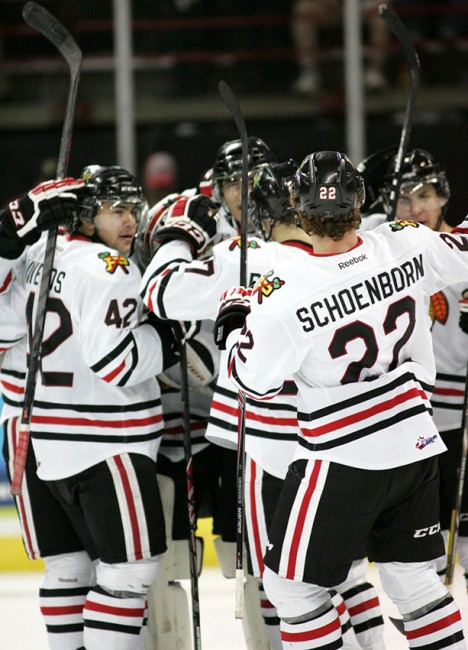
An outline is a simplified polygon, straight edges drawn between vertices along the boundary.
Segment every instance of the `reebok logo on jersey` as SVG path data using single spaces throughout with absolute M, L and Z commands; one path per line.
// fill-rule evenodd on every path
M 286 283 L 278 277 L 272 278 L 273 270 L 272 270 L 260 278 L 255 286 L 252 291 L 252 296 L 257 295 L 258 303 L 262 304 L 264 298 L 268 298 L 275 290 L 279 289 Z
M 420 450 L 424 449 L 424 448 L 430 444 L 434 443 L 438 437 L 436 434 L 435 435 L 426 437 L 422 436 L 419 436 L 415 444 L 416 448 Z
M 338 265 L 340 269 L 344 269 L 355 264 L 367 259 L 367 255 L 363 253 L 358 256 L 359 257 L 354 257 L 350 259 L 345 262 L 340 262 Z
M 231 251 L 235 250 L 241 246 L 241 238 L 239 237 L 233 237 L 229 249 Z M 259 249 L 260 247 L 259 243 L 256 241 L 247 240 L 246 244 L 247 248 L 255 249 Z
M 109 252 L 103 252 L 97 256 L 106 263 L 106 273 L 114 274 L 117 268 L 121 267 L 124 273 L 128 275 L 128 269 L 125 267 L 128 267 L 129 263 L 128 259 L 126 257 L 119 255 L 113 255 Z
M 418 228 L 419 224 L 416 222 L 408 220 L 398 220 L 390 223 L 390 229 L 394 232 L 400 231 L 401 230 L 406 227 L 410 226 L 411 227 Z

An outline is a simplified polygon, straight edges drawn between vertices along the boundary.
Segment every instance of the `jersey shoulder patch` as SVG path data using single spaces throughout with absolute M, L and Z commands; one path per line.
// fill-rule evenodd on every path
M 418 228 L 420 227 L 420 224 L 416 222 L 409 220 L 395 220 L 397 221 L 389 222 L 390 230 L 392 230 L 392 232 L 397 232 L 402 230 L 407 227 Z
M 228 240 L 229 242 L 228 247 L 230 252 L 240 249 L 241 245 L 241 238 L 239 235 Z M 257 249 L 262 248 L 258 239 L 247 239 L 246 245 L 247 249 Z
M 271 270 L 259 278 L 252 291 L 252 298 L 256 297 L 258 304 L 263 304 L 264 299 L 268 298 L 276 291 L 280 289 L 285 285 L 285 281 L 275 274 L 275 270 Z
M 98 257 L 104 264 L 104 268 L 106 273 L 115 274 L 119 268 L 125 274 L 129 273 L 128 267 L 130 266 L 130 262 L 128 258 L 122 255 L 116 253 L 112 251 L 104 251 L 99 253 L 98 252 Z

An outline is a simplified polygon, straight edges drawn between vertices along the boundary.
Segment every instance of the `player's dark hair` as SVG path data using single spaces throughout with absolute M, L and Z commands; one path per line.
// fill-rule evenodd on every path
M 310 216 L 305 212 L 298 212 L 299 219 L 302 227 L 305 232 L 310 235 L 314 235 L 322 237 L 328 237 L 335 241 L 340 241 L 344 237 L 346 233 L 359 227 L 361 220 L 359 208 L 349 211 L 345 216 L 341 215 L 333 217 L 327 216 Z

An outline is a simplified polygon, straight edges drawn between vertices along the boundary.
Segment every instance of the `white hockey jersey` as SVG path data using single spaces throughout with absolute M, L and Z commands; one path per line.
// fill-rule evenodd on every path
M 465 383 L 467 374 L 468 362 L 468 335 L 462 331 L 459 325 L 459 318 L 460 314 L 459 301 L 468 289 L 468 281 L 448 286 L 431 296 L 429 313 L 432 323 L 432 338 L 436 368 L 435 388 L 431 400 L 434 413 L 434 420 L 439 431 L 453 430 L 461 427 L 463 411 Z
M 156 253 L 142 280 L 142 295 L 145 302 L 158 316 L 178 320 L 216 318 L 220 297 L 225 290 L 239 282 L 240 248 L 240 238 L 236 237 L 213 246 L 213 256 L 205 260 L 193 261 L 189 247 L 184 242 L 171 242 L 161 247 Z M 275 399 L 264 403 L 249 398 L 246 413 L 246 451 L 264 470 L 282 479 L 294 454 L 298 432 L 295 391 L 292 382 Z M 220 363 L 220 371 L 212 403 L 206 435 L 207 439 L 218 444 L 235 447 L 237 443 L 237 394 L 227 376 L 222 353 Z M 295 259 L 299 256 L 304 256 L 312 248 L 303 242 L 295 241 L 279 244 L 274 242 L 266 243 L 258 237 L 248 238 L 247 254 L 248 283 L 252 284 L 267 269 L 281 261 Z
M 4 356 L 1 364 L 0 375 L 0 382 L 3 404 L 0 416 L 0 424 L 11 417 L 20 416 L 23 404 L 26 375 L 26 337 L 23 332 L 26 324 L 25 319 L 11 318 L 12 301 L 14 297 L 12 290 L 14 283 L 23 281 L 26 256 L 26 251 L 16 260 L 7 260 L 0 257 L 0 346 L 4 351 Z
M 87 238 L 73 237 L 57 242 L 44 331 L 40 369 L 37 382 L 31 424 L 31 434 L 38 465 L 38 476 L 48 481 L 75 474 L 123 451 L 143 454 L 155 459 L 160 440 L 163 420 L 159 388 L 155 377 L 162 369 L 161 339 L 150 324 L 140 324 L 144 307 L 137 293 L 141 276 L 135 264 L 103 244 L 90 242 Z M 45 241 L 42 239 L 27 252 L 24 283 L 17 295 L 16 313 L 21 303 L 25 304 L 28 323 L 34 322 L 44 254 Z
M 435 387 L 431 400 L 434 420 L 439 431 L 445 431 L 454 430 L 461 427 L 462 421 L 465 384 L 468 366 L 468 353 L 467 349 L 468 337 L 460 328 L 458 324 L 459 316 L 459 306 L 458 302 L 462 297 L 464 291 L 468 289 L 468 283 L 458 283 L 447 287 L 428 298 L 429 302 L 428 308 L 432 333 L 432 339 L 436 369 Z M 361 232 L 371 230 L 386 221 L 386 214 L 377 213 L 363 218 L 360 228 Z
M 356 247 L 346 253 L 322 256 L 312 254 L 275 267 L 258 281 L 251 298 L 252 310 L 246 321 L 246 334 L 235 331 L 228 338 L 228 366 L 231 377 L 237 387 L 258 399 L 268 399 L 280 392 L 285 378 L 293 377 L 298 387 L 298 415 L 301 435 L 295 457 L 324 459 L 360 468 L 383 469 L 408 464 L 440 453 L 446 449 L 432 420 L 430 398 L 435 377 L 435 366 L 425 298 L 452 282 L 454 277 L 468 279 L 468 222 L 452 233 L 435 233 L 413 222 L 399 221 L 382 225 L 371 232 L 362 234 Z

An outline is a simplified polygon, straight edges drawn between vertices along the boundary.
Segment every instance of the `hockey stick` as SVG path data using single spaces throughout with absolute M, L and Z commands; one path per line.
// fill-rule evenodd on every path
M 403 161 L 407 151 L 417 91 L 419 83 L 419 59 L 408 31 L 398 16 L 391 8 L 384 4 L 378 6 L 380 15 L 398 40 L 403 50 L 410 73 L 410 83 L 405 113 L 399 145 L 397 153 L 395 166 L 389 200 L 391 208 L 390 213 L 392 219 L 396 217 L 396 209 L 401 181 L 401 169 Z
M 243 558 L 244 534 L 244 477 L 245 455 L 245 394 L 239 389 L 238 394 L 238 442 L 237 465 L 237 513 L 236 536 L 236 583 L 235 606 L 235 618 L 243 618 L 243 589 L 244 581 Z M 244 117 L 234 93 L 226 82 L 221 80 L 218 85 L 219 92 L 234 120 L 242 143 L 241 219 L 240 242 L 240 286 L 247 287 L 247 221 L 248 199 L 248 137 Z
M 48 231 L 36 316 L 30 352 L 30 361 L 27 376 L 19 436 L 14 462 L 11 490 L 11 495 L 20 495 L 25 467 L 30 435 L 30 425 L 43 337 L 47 303 L 54 258 L 57 235 L 57 229 Z M 69 70 L 70 81 L 57 165 L 57 179 L 64 178 L 67 170 L 76 100 L 82 56 L 81 51 L 72 37 L 58 19 L 42 6 L 34 2 L 27 2 L 23 8 L 23 17 L 26 23 L 39 32 L 57 48 L 67 63 Z
M 468 406 L 468 367 L 465 382 L 464 398 L 462 418 L 462 430 L 463 432 L 461 456 L 459 470 L 456 499 L 454 507 L 452 511 L 447 548 L 447 564 L 444 584 L 449 587 L 452 585 L 454 572 L 456 548 L 460 519 L 463 492 L 466 469 L 466 458 L 468 451 L 468 418 L 467 414 Z
M 193 458 L 191 444 L 191 434 L 187 361 L 186 344 L 181 326 L 177 328 L 178 333 L 180 357 L 181 391 L 182 413 L 184 436 L 184 454 L 186 466 L 187 499 L 189 530 L 189 556 L 191 588 L 193 636 L 195 650 L 201 650 L 200 605 L 198 583 L 198 571 L 196 537 L 196 523 L 195 500 L 193 477 Z

